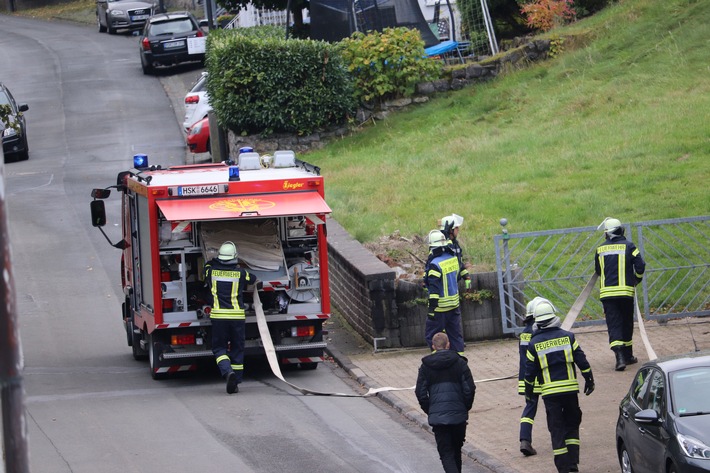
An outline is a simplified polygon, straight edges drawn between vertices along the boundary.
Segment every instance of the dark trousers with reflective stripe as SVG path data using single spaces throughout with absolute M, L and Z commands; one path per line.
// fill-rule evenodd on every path
M 425 327 L 425 340 L 430 349 L 432 345 L 432 339 L 435 334 L 439 332 L 444 332 L 448 335 L 451 346 L 450 349 L 459 353 L 463 353 L 464 349 L 464 342 L 460 309 L 456 308 L 445 312 L 434 312 L 434 315 L 427 316 Z
M 448 425 L 433 425 L 432 429 L 434 433 L 438 451 L 445 473 L 461 473 L 462 469 L 462 447 L 465 441 L 466 427 L 468 423 Z
M 571 465 L 579 464 L 579 449 L 580 445 L 579 432 L 582 416 L 577 393 L 570 393 L 544 397 L 548 428 L 550 432 L 555 465 L 559 473 L 569 473 Z
M 539 395 L 535 394 L 528 400 L 527 399 L 520 421 L 520 440 L 527 440 L 532 442 L 532 429 L 538 406 Z
M 233 370 L 236 374 L 238 383 L 242 382 L 243 376 L 243 368 L 245 341 L 245 319 L 227 319 L 211 318 L 212 330 L 212 350 L 215 356 L 221 374 L 224 378 Z
M 613 350 L 626 348 L 630 348 L 632 344 L 634 318 L 634 299 L 630 297 L 618 297 L 614 298 L 606 298 L 602 300 L 608 331 L 610 348 Z

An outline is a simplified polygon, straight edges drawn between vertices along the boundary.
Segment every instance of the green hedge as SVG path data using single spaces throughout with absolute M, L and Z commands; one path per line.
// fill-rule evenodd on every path
M 283 29 L 266 30 L 258 28 L 211 31 L 207 41 L 207 69 L 210 74 L 207 87 L 211 103 L 220 124 L 238 134 L 261 134 L 265 136 L 277 132 L 294 133 L 304 135 L 346 121 L 356 109 L 351 78 L 336 46 L 323 42 L 307 40 L 284 39 Z

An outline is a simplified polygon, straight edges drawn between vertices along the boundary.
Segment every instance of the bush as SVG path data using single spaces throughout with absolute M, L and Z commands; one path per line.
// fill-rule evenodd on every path
M 425 58 L 424 44 L 417 30 L 406 28 L 387 28 L 382 32 L 371 32 L 366 35 L 359 32 L 342 41 L 342 53 L 348 68 L 355 80 L 355 93 L 358 100 L 365 101 L 378 101 L 400 97 L 407 97 L 414 94 L 416 85 L 421 82 L 438 78 L 441 72 L 441 62 Z
M 206 64 L 209 75 L 207 89 L 220 125 L 238 134 L 251 134 L 260 133 L 263 137 L 276 132 L 294 133 L 304 135 L 329 126 L 345 122 L 355 109 L 351 79 L 336 46 L 327 43 L 307 40 L 285 39 L 283 29 L 249 28 L 245 29 L 213 31 L 208 35 Z

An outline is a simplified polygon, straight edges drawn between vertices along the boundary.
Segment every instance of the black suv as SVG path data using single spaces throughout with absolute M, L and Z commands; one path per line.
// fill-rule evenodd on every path
M 17 104 L 9 90 L 0 82 L 0 107 L 3 113 L 0 116 L 0 134 L 2 137 L 2 146 L 5 160 L 10 161 L 10 157 L 20 160 L 27 160 L 29 156 L 28 142 L 27 140 L 25 119 L 22 112 L 28 111 L 29 107 L 26 103 Z
M 186 12 L 173 12 L 157 14 L 148 19 L 139 42 L 141 64 L 144 74 L 149 74 L 153 72 L 155 67 L 164 66 L 170 66 L 190 62 L 198 62 L 204 65 L 206 35 L 193 15 Z

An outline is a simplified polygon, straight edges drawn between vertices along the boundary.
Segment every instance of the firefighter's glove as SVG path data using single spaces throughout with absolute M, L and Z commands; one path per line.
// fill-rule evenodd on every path
M 589 373 L 583 374 L 583 375 L 585 379 L 584 394 L 588 396 L 589 395 L 593 392 L 595 388 L 595 384 L 591 370 Z
M 529 402 L 533 400 L 534 394 L 534 389 L 533 385 L 526 383 L 525 384 L 525 398 L 526 402 Z
M 432 317 L 434 316 L 435 310 L 438 306 L 438 301 L 435 299 L 430 299 L 428 303 L 428 315 Z
M 470 291 L 471 289 L 471 280 L 472 279 L 468 278 L 464 280 L 465 286 L 466 291 Z

